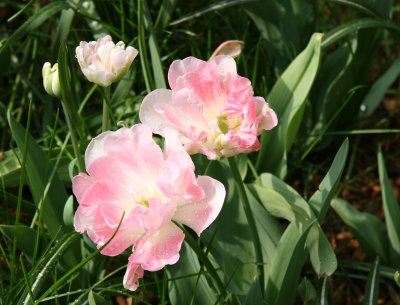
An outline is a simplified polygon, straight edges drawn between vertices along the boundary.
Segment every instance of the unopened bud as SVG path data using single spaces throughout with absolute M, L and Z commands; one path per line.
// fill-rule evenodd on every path
M 59 82 L 58 67 L 58 63 L 54 64 L 52 68 L 50 62 L 46 62 L 43 66 L 42 71 L 43 81 L 43 85 L 45 90 L 48 94 L 59 98 L 60 96 L 60 87 Z

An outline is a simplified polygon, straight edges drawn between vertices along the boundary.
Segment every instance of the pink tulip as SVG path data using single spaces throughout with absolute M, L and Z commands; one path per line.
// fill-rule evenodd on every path
M 169 84 L 172 90 L 162 89 L 154 90 L 144 98 L 139 115 L 142 122 L 151 127 L 154 132 L 165 136 L 171 130 L 178 132 L 182 143 L 190 154 L 199 153 L 205 154 L 210 159 L 218 159 L 222 156 L 228 157 L 241 153 L 247 153 L 260 149 L 260 143 L 257 137 L 262 131 L 271 129 L 277 125 L 277 118 L 275 112 L 271 109 L 262 97 L 255 97 L 249 79 L 237 75 L 236 64 L 232 57 L 220 55 L 207 62 L 191 57 L 181 60 L 176 60 L 171 64 L 168 75 Z
M 74 220 L 75 230 L 81 233 L 85 232 L 100 248 L 110 239 L 117 228 L 124 211 L 125 215 L 117 233 L 108 245 L 102 250 L 102 254 L 116 256 L 133 245 L 133 253 L 130 257 L 127 271 L 124 280 L 124 287 L 134 291 L 138 286 L 138 281 L 143 275 L 143 270 L 154 271 L 160 270 L 167 264 L 173 264 L 177 262 L 184 234 L 172 220 L 183 224 L 193 229 L 198 235 L 212 223 L 220 212 L 225 196 L 225 188 L 221 183 L 207 176 L 194 176 L 194 165 L 189 156 L 173 134 L 165 137 L 164 153 L 153 139 L 151 129 L 145 125 L 139 124 L 129 128 L 122 128 L 114 132 L 106 131 L 92 140 L 87 148 L 85 156 L 86 169 L 89 175 L 81 173 L 72 179 L 73 191 L 79 203 Z
M 118 81 L 128 70 L 131 64 L 139 52 L 134 47 L 128 46 L 125 50 L 125 44 L 121 41 L 115 45 L 110 35 L 108 35 L 95 41 L 85 42 L 87 41 L 81 41 L 79 46 L 76 49 L 76 56 L 82 71 L 88 80 L 104 87 L 108 87 L 114 82 Z

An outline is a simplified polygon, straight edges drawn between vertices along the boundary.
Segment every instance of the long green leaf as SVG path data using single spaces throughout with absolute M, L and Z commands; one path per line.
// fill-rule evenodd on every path
M 59 47 L 62 46 L 64 39 L 67 39 L 75 13 L 73 9 L 69 8 L 70 9 L 66 9 L 62 10 L 60 19 L 59 20 L 57 26 L 56 37 L 53 52 L 52 61 L 53 63 L 57 61 L 58 57 Z
M 174 26 L 179 24 L 201 16 L 208 13 L 227 8 L 233 6 L 246 3 L 249 2 L 256 1 L 254 0 L 225 0 L 221 1 L 218 1 L 220 2 L 210 4 L 209 6 L 199 10 L 191 13 L 176 20 L 170 23 L 169 26 Z
M 391 5 L 391 0 L 381 0 L 377 1 L 373 0 L 325 0 L 323 1 L 335 3 L 351 7 L 356 9 L 365 14 L 369 15 L 373 17 L 389 18 L 391 11 L 392 3 Z
M 380 219 L 369 213 L 365 212 L 360 212 L 345 200 L 336 198 L 330 204 L 335 211 L 350 228 L 352 232 L 359 241 L 361 246 L 368 256 L 373 257 L 380 256 L 384 262 L 389 262 L 388 247 L 389 241 L 387 235 L 387 231 L 384 223 Z
M 144 24 L 147 30 L 148 34 L 148 41 L 151 59 L 152 63 L 153 75 L 155 83 L 156 88 L 166 88 L 166 84 L 164 76 L 158 44 L 156 35 L 153 26 L 153 24 L 150 13 L 148 9 L 146 0 L 141 0 L 143 5 L 142 11 L 143 9 Z
M 41 201 L 47 184 L 50 183 L 50 187 L 43 201 L 42 208 L 42 215 L 51 235 L 55 236 L 59 229 L 59 227 L 63 225 L 62 212 L 68 196 L 66 190 L 56 174 L 54 176 L 52 181 L 46 181 L 48 177 L 44 177 L 44 170 L 48 163 L 48 172 L 52 172 L 52 166 L 46 155 L 40 147 L 31 136 L 29 136 L 28 145 L 28 149 L 26 169 L 29 180 L 29 185 L 34 199 L 37 204 Z M 24 138 L 25 130 L 8 112 L 8 121 L 14 139 L 20 150 L 23 151 L 24 145 Z M 64 227 L 62 230 L 66 232 Z
M 266 290 L 264 295 L 264 299 L 267 304 L 292 304 L 295 298 L 301 270 L 307 256 L 307 252 L 304 251 L 306 238 L 312 225 L 312 223 L 301 233 L 299 232 L 294 224 L 290 224 L 284 233 L 278 245 L 274 260 L 272 261 L 268 278 L 266 285 Z
M 268 99 L 271 108 L 276 112 L 279 121 L 278 126 L 271 131 L 263 132 L 261 139 L 262 147 L 259 153 L 256 165 L 257 171 L 270 171 L 281 177 L 286 176 L 286 154 L 290 149 L 294 141 L 302 119 L 305 103 L 319 67 L 322 34 L 316 32 L 311 38 L 308 45 L 303 52 L 298 55 L 285 71 L 273 87 Z
M 340 148 L 336 154 L 333 162 L 327 173 L 322 181 L 319 186 L 319 190 L 315 192 L 309 201 L 309 205 L 312 207 L 320 222 L 325 216 L 331 200 L 335 192 L 343 171 L 347 158 L 349 148 L 349 144 L 347 138 L 343 143 Z
M 65 114 L 70 121 L 71 125 L 76 131 L 82 143 L 85 143 L 85 138 L 84 133 L 82 127 L 82 122 L 79 118 L 78 109 L 78 103 L 76 98 L 76 94 L 72 85 L 71 78 L 71 73 L 69 68 L 68 55 L 68 49 L 65 39 L 59 49 L 58 60 L 58 68 L 60 88 L 61 95 L 62 101 L 65 106 Z M 73 129 L 69 132 L 75 132 Z M 79 156 L 76 156 L 78 159 L 79 161 Z
M 384 161 L 382 152 L 379 146 L 378 153 L 378 163 L 380 183 L 382 191 L 383 204 L 384 208 L 386 226 L 391 246 L 395 252 L 396 259 L 393 259 L 395 263 L 400 257 L 400 209 L 399 204 L 397 201 L 396 196 L 390 184 L 387 173 Z
M 27 257 L 31 259 L 33 255 L 36 237 L 36 231 L 26 226 L 19 225 L 18 230 L 14 229 L 14 226 L 8 225 L 0 225 L 0 232 L 6 237 L 11 240 L 13 240 L 15 232 L 16 231 L 18 236 L 17 239 L 17 248 L 24 253 Z M 41 248 L 45 248 L 45 243 L 44 239 L 41 239 Z
M 370 271 L 364 295 L 364 298 L 363 305 L 378 305 L 379 287 L 379 272 L 380 262 L 379 257 L 377 257 Z
M 282 181 L 270 174 L 262 174 L 260 178 L 263 186 L 254 185 L 248 187 L 258 196 L 259 200 L 263 205 L 272 215 L 285 218 L 295 224 L 301 234 L 309 224 L 317 219 L 310 207 L 299 194 Z M 310 231 L 307 237 L 307 246 L 310 252 L 311 262 L 316 273 L 321 276 L 331 275 L 337 269 L 337 260 L 333 250 L 330 244 L 317 221 Z
M 373 84 L 365 97 L 362 105 L 366 108 L 361 114 L 364 117 L 371 115 L 381 102 L 387 90 L 396 79 L 400 73 L 400 58 L 391 64 L 390 68 L 381 76 Z
M 69 8 L 68 2 L 64 1 L 56 1 L 47 5 L 41 9 L 35 14 L 32 16 L 15 31 L 6 41 L 2 47 L 0 47 L 0 55 L 11 45 L 18 40 L 32 32 L 35 29 L 52 16 L 56 14 L 63 9 Z
M 336 27 L 327 33 L 324 37 L 322 41 L 322 47 L 327 48 L 342 38 L 350 34 L 357 32 L 362 29 L 377 27 L 384 27 L 393 28 L 393 24 L 374 18 L 363 18 L 359 19 L 353 20 Z
M 216 298 L 211 289 L 204 275 L 201 275 L 197 282 L 198 273 L 201 271 L 198 259 L 193 250 L 184 242 L 180 251 L 180 260 L 175 264 L 168 267 L 167 271 L 169 280 L 168 284 L 169 296 L 172 304 L 181 305 L 185 305 L 190 304 L 193 296 L 195 301 L 194 304 L 215 304 Z

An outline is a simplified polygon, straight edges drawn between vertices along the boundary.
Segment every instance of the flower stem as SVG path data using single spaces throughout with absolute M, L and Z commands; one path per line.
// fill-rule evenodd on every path
M 257 267 L 259 270 L 259 279 L 260 285 L 262 289 L 262 294 L 264 290 L 264 271 L 263 262 L 262 249 L 257 229 L 255 221 L 245 189 L 245 186 L 240 174 L 235 157 L 229 157 L 228 160 L 237 188 L 239 194 L 239 198 L 242 203 L 246 216 L 250 230 L 253 240 L 255 252 L 257 263 Z
M 67 123 L 70 132 L 71 138 L 71 140 L 74 152 L 78 162 L 78 167 L 80 172 L 83 172 L 85 168 L 82 156 L 80 152 L 80 151 L 76 134 L 74 127 L 71 123 L 67 109 L 63 101 L 63 100 L 60 99 L 63 109 Z
M 110 108 L 109 110 L 110 100 L 110 86 L 104 88 L 105 97 L 103 103 L 103 111 L 102 126 L 102 130 L 103 132 L 108 130 L 109 128 L 109 114 Z

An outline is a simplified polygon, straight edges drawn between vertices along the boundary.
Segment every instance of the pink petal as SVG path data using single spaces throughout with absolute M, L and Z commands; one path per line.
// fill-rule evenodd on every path
M 85 165 L 87 169 L 90 166 L 91 162 L 101 156 L 104 156 L 105 154 L 103 150 L 103 144 L 105 140 L 108 136 L 112 135 L 112 131 L 107 131 L 102 133 L 96 137 L 92 139 L 87 148 L 85 154 Z
M 170 222 L 166 224 L 163 228 L 152 235 L 146 238 L 141 239 L 137 245 L 132 255 L 129 260 L 133 263 L 141 265 L 143 269 L 150 271 L 157 271 L 163 268 L 167 264 L 174 264 L 178 261 L 180 248 L 185 236 L 183 232 L 174 224 Z
M 181 201 L 178 205 L 175 213 L 173 219 L 192 228 L 198 235 L 214 221 L 218 215 L 222 207 L 226 194 L 224 185 L 218 181 L 208 176 L 199 176 L 197 180 L 198 185 L 203 188 L 205 194 L 205 198 L 197 202 L 185 202 Z
M 127 270 L 124 276 L 123 283 L 124 287 L 129 290 L 134 291 L 138 288 L 139 284 L 139 278 L 143 278 L 144 272 L 143 268 L 139 265 L 131 262 L 129 260 Z
M 130 173 L 135 182 L 150 183 L 164 174 L 164 161 L 162 151 L 152 138 L 152 134 L 151 130 L 148 126 L 141 124 L 137 124 L 129 129 L 127 128 L 121 128 L 112 135 L 106 138 L 104 144 L 104 150 L 107 155 L 111 156 L 120 162 L 126 164 L 129 168 Z
M 93 184 L 94 180 L 86 174 L 84 173 L 79 173 L 77 176 L 73 177 L 72 182 L 73 192 L 78 202 L 80 202 L 83 196 L 89 187 Z
M 175 60 L 171 65 L 168 74 L 168 81 L 171 88 L 172 89 L 174 89 L 176 85 L 176 80 L 183 75 L 187 73 L 192 71 L 197 70 L 198 67 L 204 64 L 204 61 L 198 59 L 194 57 L 189 57 L 182 60 Z
M 165 128 L 171 128 L 172 124 L 161 114 L 154 109 L 155 105 L 162 104 L 172 104 L 172 94 L 171 90 L 163 89 L 156 89 L 148 94 L 143 100 L 140 110 L 139 115 L 140 121 L 148 126 L 150 126 L 154 133 L 161 134 Z

